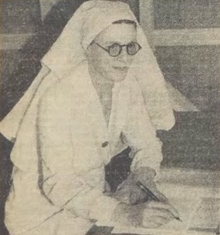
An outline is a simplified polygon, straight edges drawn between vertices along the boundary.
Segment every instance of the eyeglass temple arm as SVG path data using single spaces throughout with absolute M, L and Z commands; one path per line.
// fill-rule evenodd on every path
M 99 44 L 96 42 L 94 42 L 94 43 L 104 50 L 108 52 L 109 50 L 103 47 Z

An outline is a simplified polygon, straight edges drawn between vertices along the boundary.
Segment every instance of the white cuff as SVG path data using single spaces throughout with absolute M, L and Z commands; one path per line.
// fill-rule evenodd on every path
M 131 166 L 131 171 L 133 172 L 140 168 L 141 167 L 146 167 L 151 168 L 156 171 L 156 175 L 154 179 L 156 181 L 159 179 L 160 175 L 160 168 L 161 162 L 163 158 L 162 153 L 161 151 L 150 151 L 146 149 L 144 149 L 137 152 L 134 157 Z

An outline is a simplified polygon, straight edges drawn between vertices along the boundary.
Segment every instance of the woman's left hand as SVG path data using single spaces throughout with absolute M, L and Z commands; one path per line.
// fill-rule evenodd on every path
M 120 201 L 129 205 L 134 205 L 148 201 L 148 198 L 145 192 L 144 192 L 137 186 L 130 182 L 126 180 L 121 184 L 119 186 L 117 189 L 117 190 L 113 195 L 113 197 Z

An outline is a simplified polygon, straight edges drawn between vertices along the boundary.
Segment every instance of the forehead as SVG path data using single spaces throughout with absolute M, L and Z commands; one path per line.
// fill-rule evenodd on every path
M 115 42 L 123 44 L 126 44 L 136 40 L 137 31 L 136 30 L 135 26 L 131 24 L 121 23 L 123 24 L 112 24 L 105 29 L 97 36 L 95 40 L 101 43 L 108 43 Z

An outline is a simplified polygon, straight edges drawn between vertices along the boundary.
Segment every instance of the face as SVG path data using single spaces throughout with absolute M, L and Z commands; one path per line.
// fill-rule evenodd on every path
M 127 54 L 126 47 L 123 47 L 121 54 L 116 57 L 111 57 L 108 52 L 103 49 L 96 44 L 97 43 L 102 46 L 102 47 L 107 48 L 113 44 L 117 43 L 121 45 L 125 45 L 137 41 L 137 35 L 136 29 L 134 25 L 130 24 L 122 23 L 124 24 L 113 24 L 108 27 L 104 30 L 96 37 L 94 41 L 96 43 L 92 43 L 89 47 L 87 51 L 87 56 L 89 64 L 93 69 L 93 70 L 104 78 L 110 80 L 114 82 L 119 82 L 124 80 L 127 74 L 129 67 L 133 61 L 135 57 Z

